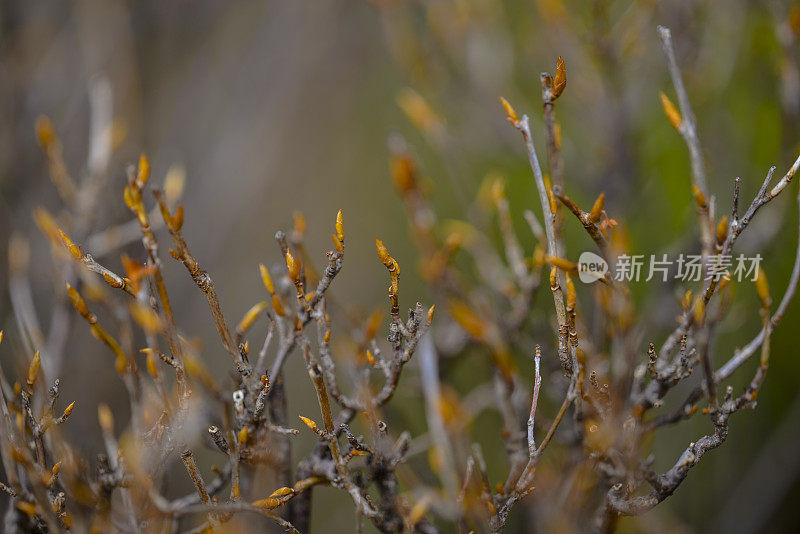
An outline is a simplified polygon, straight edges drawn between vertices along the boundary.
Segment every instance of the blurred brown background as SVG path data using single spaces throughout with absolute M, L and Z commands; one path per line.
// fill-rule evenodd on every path
M 49 267 L 46 243 L 32 222 L 31 211 L 39 204 L 58 214 L 59 203 L 33 130 L 38 115 L 50 116 L 63 142 L 66 164 L 78 181 L 87 171 L 92 87 L 110 86 L 115 123 L 125 135 L 108 165 L 108 182 L 94 211 L 98 228 L 130 219 L 121 201 L 125 165 L 146 151 L 158 186 L 171 164 L 182 164 L 187 172 L 185 237 L 197 258 L 214 277 L 224 309 L 235 320 L 253 303 L 259 283 L 257 264 L 278 261 L 274 230 L 290 228 L 293 210 L 301 210 L 308 220 L 308 248 L 322 260 L 337 209 L 344 209 L 348 240 L 348 260 L 334 287 L 337 296 L 369 309 L 384 302 L 385 274 L 374 256 L 373 239 L 380 235 L 400 262 L 412 266 L 415 257 L 401 206 L 388 180 L 388 136 L 401 132 L 419 158 L 442 218 L 461 214 L 460 199 L 472 199 L 487 172 L 497 171 L 507 176 L 515 215 L 537 203 L 518 133 L 506 124 L 496 98 L 502 94 L 533 118 L 536 141 L 542 144 L 539 72 L 554 69 L 556 55 L 565 57 L 569 86 L 557 109 L 563 134 L 566 190 L 583 206 L 606 190 L 609 215 L 627 223 L 634 251 L 648 255 L 693 247 L 693 208 L 687 199 L 688 159 L 683 142 L 664 119 L 657 96 L 660 89 L 674 96 L 655 28 L 659 23 L 671 27 L 705 152 L 710 185 L 727 211 L 734 176 L 742 176 L 743 198 L 750 198 L 771 164 L 782 174 L 794 159 L 800 141 L 798 55 L 799 10 L 789 1 L 488 1 L 319 0 L 307 2 L 85 0 L 73 2 L 4 0 L 0 5 L 0 248 L 4 256 L 13 231 L 30 239 L 34 305 L 45 328 L 48 324 L 57 274 Z M 623 522 L 622 531 L 794 531 L 799 528 L 800 464 L 794 447 L 800 437 L 799 359 L 796 338 L 798 307 L 795 303 L 773 339 L 774 363 L 756 410 L 735 417 L 728 443 L 702 462 L 673 498 L 642 521 Z M 102 399 L 118 409 L 123 423 L 125 399 L 111 362 L 80 327 L 68 339 L 70 365 L 63 375 L 64 396 L 90 408 Z M 783 290 L 793 260 L 797 216 L 791 193 L 759 214 L 759 220 L 742 240 L 739 252 L 761 251 L 776 292 Z M 167 257 L 167 272 L 179 324 L 205 342 L 204 361 L 224 373 L 228 368 L 203 299 L 179 265 Z M 419 92 L 445 121 L 447 134 L 435 140 L 420 134 L 402 113 L 396 96 L 406 86 Z M 9 337 L 0 350 L 3 366 L 13 370 L 14 322 L 9 300 L 7 261 L 0 262 L 0 324 Z M 349 528 L 354 519 L 345 498 L 323 489 L 314 513 Z M 708 421 L 695 420 L 658 441 L 664 462 L 703 430 Z M 74 418 L 70 430 L 87 451 L 96 450 L 98 431 L 92 408 Z M 717 353 L 728 354 L 758 329 L 732 316 Z M 643 317 L 651 336 L 663 336 L 673 322 L 674 309 Z M 426 293 L 411 267 L 403 277 L 404 307 Z M 571 251 L 588 246 L 579 232 L 570 229 Z M 649 302 L 675 297 L 668 289 L 648 293 Z M 289 413 L 302 409 L 304 400 L 292 398 Z M 289 380 L 303 371 L 293 360 Z M 110 255 L 106 262 L 116 269 L 120 258 Z M 519 520 L 509 530 L 526 531 Z

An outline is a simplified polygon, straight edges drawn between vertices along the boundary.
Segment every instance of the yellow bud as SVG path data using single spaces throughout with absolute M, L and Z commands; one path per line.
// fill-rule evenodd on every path
M 75 288 L 74 288 L 67 282 L 66 284 L 68 296 L 71 302 L 77 311 L 85 318 L 89 317 L 90 313 L 83 299 Z
M 168 170 L 165 179 L 163 189 L 168 204 L 171 205 L 181 197 L 185 186 L 186 174 L 185 168 L 181 165 L 171 165 Z
M 450 313 L 453 318 L 465 332 L 474 338 L 480 340 L 484 338 L 486 334 L 486 326 L 484 321 L 471 309 L 467 305 L 460 301 L 451 301 L 450 306 Z
M 405 194 L 417 188 L 417 171 L 415 162 L 410 158 L 408 154 L 400 154 L 392 157 L 390 164 L 390 168 L 394 185 L 399 192 Z
M 559 208 L 559 205 L 554 194 L 553 193 L 549 178 L 545 175 L 545 185 L 549 203 L 550 210 L 551 214 L 556 214 Z
M 378 255 L 381 261 L 386 265 L 391 265 L 391 259 L 389 255 L 388 251 L 385 246 L 381 240 L 376 238 L 376 247 Z
M 288 496 L 294 494 L 294 490 L 289 487 L 282 487 L 277 489 L 271 494 L 270 494 L 269 498 L 273 498 L 277 499 Z
M 48 150 L 57 141 L 57 136 L 54 128 L 48 117 L 41 115 L 36 119 L 35 128 L 38 140 L 43 149 Z
M 163 324 L 159 314 L 150 308 L 137 302 L 133 302 L 130 306 L 130 312 L 131 316 L 142 329 L 149 333 L 156 334 L 163 330 Z
M 37 349 L 32 359 L 28 369 L 27 381 L 28 391 L 32 390 L 34 384 L 39 374 L 41 366 L 40 352 Z
M 691 290 L 687 290 L 681 303 L 682 309 L 687 312 L 690 308 L 692 300 L 692 292 Z
M 83 259 L 83 254 L 78 246 L 74 244 L 72 240 L 58 227 L 58 232 L 62 242 L 67 249 L 73 257 L 75 259 L 79 261 Z
M 589 216 L 589 220 L 594 223 L 598 223 L 600 221 L 604 207 L 604 193 L 600 193 L 590 211 Z
M 16 502 L 16 507 L 21 511 L 30 517 L 34 517 L 36 514 L 36 507 L 34 503 L 27 502 L 21 501 Z
M 370 366 L 374 366 L 377 364 L 377 360 L 375 359 L 374 355 L 371 350 L 367 349 L 365 353 L 365 355 L 366 359 Z
M 281 301 L 277 294 L 272 294 L 272 299 L 271 297 L 272 305 L 273 309 L 278 316 L 284 317 L 286 314 L 285 310 L 282 305 Z
M 52 469 L 52 475 L 56 477 L 59 473 L 61 469 L 63 463 L 63 459 L 54 465 Z
M 184 209 L 182 205 L 179 205 L 176 209 L 175 213 L 172 217 L 172 228 L 176 231 L 181 231 L 184 221 Z
M 345 236 L 343 222 L 343 216 L 341 208 L 337 214 L 335 226 L 336 233 L 336 237 L 339 243 L 343 245 L 345 240 Z
M 69 417 L 73 411 L 76 402 L 74 401 L 68 405 L 64 410 L 63 415 L 64 418 Z
M 149 374 L 154 378 L 158 378 L 158 368 L 155 361 L 152 351 L 147 353 L 146 358 L 146 367 Z
M 695 323 L 699 325 L 703 323 L 705 316 L 705 303 L 702 296 L 697 296 L 695 300 L 693 308 L 693 315 Z
M 247 426 L 243 426 L 237 435 L 237 439 L 240 444 L 244 444 L 247 442 L 249 435 L 249 431 Z
M 576 264 L 566 259 L 554 256 L 548 254 L 545 257 L 546 262 L 553 266 L 566 271 L 572 271 L 576 270 L 577 266 Z
M 269 293 L 273 294 L 275 290 L 273 282 L 269 271 L 263 264 L 259 264 L 259 268 L 263 284 Z
M 772 300 L 766 275 L 762 268 L 759 266 L 758 272 L 754 281 L 758 297 L 761 301 L 763 307 L 768 308 L 771 304 Z
M 660 101 L 664 112 L 670 123 L 676 130 L 680 128 L 683 120 L 678 110 L 670 100 L 663 92 L 659 92 Z
M 300 261 L 293 256 L 288 250 L 285 257 L 288 272 L 290 279 L 296 282 L 300 280 L 300 270 L 301 266 Z
M 307 224 L 306 220 L 304 216 L 301 212 L 297 211 L 293 213 L 293 218 L 294 232 L 301 238 L 305 236 L 307 229 Z
M 572 311 L 575 307 L 576 303 L 576 291 L 574 283 L 571 277 L 567 273 L 566 277 L 567 295 L 567 309 Z
M 331 234 L 331 237 L 337 252 L 343 252 L 344 247 L 343 244 L 338 238 L 335 234 Z
M 113 432 L 114 420 L 112 412 L 110 408 L 105 404 L 102 403 L 98 405 L 98 420 L 100 425 L 104 432 L 108 432 L 109 433 Z
M 118 354 L 115 360 L 115 369 L 118 373 L 118 374 L 122 375 L 126 372 L 128 364 L 127 358 L 122 354 Z
M 150 176 L 150 165 L 148 160 L 146 156 L 142 153 L 139 158 L 138 169 L 136 180 L 137 187 L 141 189 L 145 185 L 148 180 Z
M 692 185 L 692 192 L 696 202 L 698 206 L 702 209 L 707 209 L 708 205 L 706 197 L 703 193 L 696 185 Z
M 252 503 L 254 507 L 269 509 L 273 509 L 279 506 L 281 503 L 280 499 L 267 498 L 265 499 L 259 500 Z
M 506 187 L 503 179 L 498 177 L 494 181 L 492 184 L 491 191 L 493 199 L 496 204 L 502 201 L 506 196 Z
M 318 431 L 318 427 L 316 422 L 310 419 L 303 416 L 299 416 L 299 417 L 312 431 L 316 432 Z
M 563 59 L 559 56 L 557 60 L 556 73 L 552 85 L 552 93 L 554 99 L 558 98 L 563 92 L 566 86 L 567 81 L 566 78 L 566 70 L 565 65 Z
M 432 323 L 434 316 L 435 309 L 435 305 L 432 305 L 429 309 L 427 313 L 427 321 L 430 325 Z
M 267 307 L 267 302 L 263 301 L 254 305 L 248 310 L 239 324 L 237 325 L 236 330 L 238 332 L 244 332 L 249 329 L 258 317 L 263 310 Z
M 422 96 L 411 88 L 405 88 L 400 91 L 397 97 L 398 104 L 410 121 L 419 129 L 425 133 L 429 134 L 435 132 L 441 124 L 441 120 Z
M 500 96 L 500 102 L 503 107 L 506 114 L 507 118 L 512 124 L 515 124 L 520 120 L 517 114 L 509 102 L 504 98 Z
M 728 232 L 728 215 L 723 215 L 720 220 L 717 226 L 716 231 L 716 236 L 718 244 L 722 244 L 726 240 Z

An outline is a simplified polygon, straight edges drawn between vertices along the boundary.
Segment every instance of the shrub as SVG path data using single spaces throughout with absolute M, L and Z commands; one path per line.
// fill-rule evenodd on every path
M 92 180 L 77 184 L 70 177 L 54 127 L 42 117 L 36 129 L 49 164 L 51 177 L 72 216 L 58 220 L 42 208 L 35 211 L 36 222 L 53 245 L 53 262 L 67 278 L 66 295 L 93 335 L 110 350 L 130 401 L 131 420 L 120 435 L 107 405 L 97 407 L 107 454 L 86 459 L 59 431 L 78 407 L 59 398 L 60 357 L 48 352 L 23 298 L 15 302 L 28 371 L 13 383 L 1 374 L 3 490 L 12 498 L 5 520 L 6 531 L 216 530 L 246 513 L 262 515 L 287 531 L 308 531 L 313 489 L 326 484 L 347 494 L 358 517 L 385 532 L 408 530 L 434 532 L 454 524 L 460 529 L 502 531 L 514 507 L 527 497 L 570 512 L 567 518 L 544 517 L 545 525 L 568 521 L 582 529 L 613 530 L 621 516 L 643 514 L 671 495 L 705 454 L 724 443 L 732 414 L 754 406 L 770 362 L 770 338 L 796 289 L 800 272 L 799 255 L 784 295 L 775 307 L 764 273 L 756 272 L 755 286 L 760 302 L 758 335 L 715 370 L 711 354 L 716 331 L 730 306 L 732 278 L 712 275 L 763 206 L 784 191 L 800 164 L 800 157 L 775 185 L 771 168 L 759 192 L 740 216 L 738 178 L 734 184 L 731 214 L 723 215 L 708 187 L 696 127 L 667 28 L 661 34 L 679 106 L 661 93 L 665 116 L 687 143 L 692 171 L 691 198 L 696 206 L 704 278 L 698 290 L 683 295 L 678 324 L 659 347 L 641 348 L 634 303 L 625 280 L 602 272 L 588 302 L 579 302 L 574 280 L 580 266 L 567 258 L 562 229 L 574 214 L 607 265 L 618 266 L 626 251 L 600 196 L 587 212 L 566 196 L 554 106 L 567 86 L 566 66 L 559 57 L 554 75 L 541 76 L 549 179 L 541 170 L 528 119 L 501 98 L 509 123 L 522 134 L 539 197 L 543 223 L 529 210 L 525 215 L 537 245 L 528 257 L 516 231 L 503 181 L 493 177 L 484 188 L 483 207 L 497 215 L 502 252 L 496 251 L 488 234 L 469 222 L 438 221 L 409 151 L 399 139 L 392 143 L 391 173 L 420 251 L 420 272 L 444 313 L 418 303 L 403 316 L 399 300 L 401 267 L 383 242 L 376 240 L 377 257 L 388 273 L 388 326 L 378 314 L 359 319 L 356 327 L 334 332 L 332 316 L 343 312 L 328 294 L 345 261 L 344 216 L 340 210 L 333 221 L 333 247 L 320 271 L 304 247 L 305 219 L 297 215 L 292 232 L 275 234 L 284 269 L 259 268 L 265 292 L 232 330 L 211 279 L 183 239 L 182 176 L 170 172 L 162 188 L 146 193 L 151 173 L 146 156 L 129 169 L 123 199 L 135 220 L 94 235 L 75 207 L 93 195 Z M 231 381 L 213 376 L 174 320 L 156 231 L 163 225 L 171 238 L 170 256 L 182 264 L 207 301 L 219 338 L 234 370 Z M 384 406 L 390 403 L 411 358 L 419 360 L 427 435 L 413 438 L 417 450 L 429 450 L 432 472 L 403 481 L 397 473 L 412 452 L 412 434 L 383 420 Z M 438 359 L 477 350 L 488 357 L 493 372 L 471 398 L 460 400 L 439 379 Z M 665 473 L 656 471 L 648 454 L 654 434 L 700 413 L 710 418 L 710 432 L 689 444 Z M 493 485 L 469 420 L 487 406 L 499 413 L 507 462 L 506 475 Z M 288 414 L 284 363 L 294 354 L 304 360 L 320 413 Z M 550 289 L 554 307 L 553 343 L 531 344 L 534 296 Z M 83 239 L 112 250 L 140 239 L 140 259 L 123 256 L 124 274 L 108 269 L 80 246 Z M 406 93 L 401 103 L 411 119 L 423 129 L 436 128 L 436 117 L 419 94 Z M 169 466 L 180 461 L 195 491 L 180 498 L 167 498 Z M 342 383 L 343 356 L 333 356 L 332 336 L 348 337 L 355 348 L 349 384 Z M 744 392 L 725 384 L 733 373 L 757 353 L 760 363 Z M 316 447 L 293 465 L 292 437 L 301 432 L 317 434 Z M 266 469 L 276 471 L 285 485 L 257 495 L 254 481 Z M 195 449 L 204 445 L 217 451 L 224 467 L 213 470 L 196 462 Z M 10 245 L 11 274 L 25 269 L 25 242 L 16 239 Z M 682 389 L 689 392 L 674 411 L 663 411 L 666 396 Z M 267 324 L 266 338 L 251 349 L 251 329 L 260 320 Z M 514 354 L 532 352 L 532 373 L 522 372 Z M 561 401 L 558 409 L 543 415 L 539 394 Z M 598 308 L 600 327 L 589 328 L 582 310 Z M 555 467 L 535 473 L 547 451 Z M 439 321 L 443 340 L 425 334 Z M 204 444 L 193 431 L 198 424 L 207 430 Z

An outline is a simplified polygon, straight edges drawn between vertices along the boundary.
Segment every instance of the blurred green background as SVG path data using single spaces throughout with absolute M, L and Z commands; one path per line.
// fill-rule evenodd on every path
M 742 198 L 749 202 L 772 164 L 782 176 L 800 149 L 800 82 L 798 56 L 800 7 L 787 1 L 704 0 L 648 1 L 335 0 L 254 2 L 81 0 L 76 2 L 7 0 L 0 3 L 0 248 L 3 258 L 12 231 L 31 239 L 31 276 L 37 309 L 47 318 L 56 274 L 48 267 L 48 250 L 30 215 L 34 206 L 60 207 L 32 127 L 38 114 L 49 115 L 61 137 L 67 164 L 76 178 L 86 171 L 90 86 L 101 78 L 111 82 L 115 118 L 127 133 L 109 165 L 111 178 L 96 216 L 105 224 L 129 219 L 121 201 L 125 164 L 147 152 L 157 185 L 171 164 L 183 164 L 187 171 L 185 235 L 194 254 L 214 278 L 225 312 L 236 319 L 251 306 L 259 282 L 257 264 L 279 261 L 273 232 L 291 227 L 292 211 L 301 210 L 308 220 L 307 248 L 323 257 L 337 209 L 344 209 L 348 248 L 347 262 L 334 287 L 335 294 L 368 310 L 384 304 L 385 272 L 374 256 L 374 238 L 379 235 L 405 269 L 401 297 L 403 307 L 425 299 L 427 291 L 412 268 L 416 257 L 403 210 L 389 180 L 387 138 L 401 132 L 417 157 L 441 219 L 462 216 L 461 199 L 473 199 L 487 173 L 498 172 L 507 178 L 512 211 L 523 237 L 522 211 L 539 205 L 522 144 L 497 103 L 501 94 L 531 117 L 540 157 L 544 159 L 539 72 L 554 70 L 557 55 L 567 62 L 568 84 L 556 111 L 562 129 L 566 192 L 584 208 L 603 190 L 609 215 L 623 223 L 635 253 L 693 252 L 697 245 L 686 147 L 663 115 L 657 95 L 661 89 L 676 101 L 656 30 L 659 23 L 671 28 L 686 86 L 695 111 L 711 189 L 721 212 L 728 212 L 734 177 L 742 178 Z M 705 458 L 671 499 L 641 520 L 623 520 L 621 531 L 791 532 L 800 529 L 800 458 L 795 451 L 800 435 L 800 355 L 796 339 L 800 308 L 794 303 L 773 338 L 772 364 L 756 410 L 733 416 L 728 443 Z M 737 244 L 737 252 L 761 252 L 774 294 L 782 294 L 791 269 L 797 238 L 796 184 L 769 206 Z M 68 345 L 76 350 L 63 379 L 63 395 L 86 407 L 108 401 L 124 417 L 126 400 L 111 364 L 82 328 L 75 328 Z M 168 259 L 167 272 L 179 324 L 205 342 L 204 360 L 221 373 L 228 370 L 204 301 L 178 264 Z M 635 287 L 642 309 L 642 344 L 661 341 L 675 322 L 677 287 Z M 720 362 L 759 331 L 752 317 L 754 290 L 742 283 L 733 311 L 720 330 L 715 353 Z M 445 123 L 446 135 L 435 140 L 420 133 L 397 105 L 400 91 L 409 87 L 421 94 Z M 697 418 L 662 433 L 656 444 L 657 468 L 666 469 L 687 443 L 708 430 L 708 419 Z M 0 351 L 3 367 L 13 370 L 14 322 L 9 300 L 7 262 L 0 263 L 0 324 L 10 338 Z M 314 513 L 351 529 L 353 512 L 344 496 L 322 488 Z M 99 433 L 92 409 L 73 418 L 69 431 L 86 451 L 97 450 Z M 408 411 L 420 394 L 401 386 L 390 413 L 419 433 Z M 469 379 L 471 361 L 446 363 L 454 388 L 460 390 Z M 569 251 L 589 250 L 591 245 L 571 219 L 566 226 Z M 523 511 L 509 524 L 509 532 L 527 532 Z M 302 395 L 291 399 L 289 413 L 301 413 L 307 402 Z M 101 359 L 100 376 L 86 376 L 87 362 Z M 301 381 L 302 365 L 295 358 L 287 372 Z M 744 385 L 756 363 L 752 361 L 733 384 Z

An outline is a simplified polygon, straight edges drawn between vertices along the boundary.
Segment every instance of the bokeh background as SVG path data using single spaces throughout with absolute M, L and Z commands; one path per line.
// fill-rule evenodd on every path
M 426 290 L 413 269 L 415 256 L 402 207 L 389 180 L 387 139 L 400 133 L 417 157 L 441 218 L 461 216 L 487 174 L 497 172 L 507 178 L 513 212 L 522 230 L 522 210 L 539 205 L 518 133 L 508 126 L 497 99 L 501 94 L 530 116 L 543 158 L 539 72 L 553 71 L 559 54 L 567 64 L 568 85 L 556 108 L 562 131 L 566 191 L 583 207 L 605 190 L 609 215 L 624 223 L 636 253 L 691 252 L 696 243 L 686 147 L 661 113 L 658 90 L 674 95 L 655 26 L 672 27 L 680 64 L 697 119 L 712 191 L 726 212 L 735 176 L 741 176 L 743 199 L 751 198 L 770 165 L 782 174 L 796 157 L 800 142 L 799 7 L 787 1 L 703 0 L 656 1 L 552 0 L 506 1 L 475 0 L 155 1 L 83 0 L 76 2 L 4 0 L 0 3 L 0 250 L 4 259 L 12 233 L 28 238 L 34 304 L 45 329 L 55 302 L 63 301 L 44 239 L 30 217 L 39 204 L 58 214 L 60 203 L 35 136 L 34 119 L 43 113 L 51 118 L 62 140 L 67 166 L 78 181 L 86 174 L 93 90 L 109 87 L 118 146 L 108 164 L 108 182 L 92 212 L 99 228 L 131 218 L 121 201 L 125 165 L 148 153 L 157 185 L 172 164 L 186 168 L 185 235 L 194 254 L 214 278 L 225 312 L 235 319 L 250 307 L 260 286 L 256 264 L 280 261 L 273 232 L 290 228 L 294 210 L 302 210 L 308 222 L 307 248 L 324 256 L 336 210 L 344 209 L 348 244 L 346 267 L 335 281 L 335 295 L 367 310 L 385 303 L 385 272 L 374 256 L 374 237 L 380 236 L 405 268 L 402 295 L 404 307 L 426 298 Z M 800 363 L 797 334 L 800 306 L 793 304 L 773 339 L 772 365 L 756 411 L 734 415 L 727 444 L 706 457 L 672 498 L 642 520 L 623 521 L 622 531 L 790 532 L 800 529 L 797 501 L 800 496 Z M 62 396 L 88 408 L 107 401 L 124 426 L 127 399 L 110 360 L 78 323 L 72 323 Z M 738 252 L 761 252 L 774 293 L 783 292 L 794 255 L 797 232 L 796 185 L 764 211 L 738 245 Z M 204 361 L 221 374 L 228 369 L 203 298 L 178 264 L 167 257 L 167 273 L 179 325 L 205 342 Z M 643 342 L 662 339 L 675 322 L 675 288 L 635 288 L 648 314 L 642 317 Z M 737 306 L 722 330 L 716 352 L 722 358 L 757 333 L 758 324 L 747 318 L 753 302 L 753 288 L 741 287 Z M 0 362 L 12 375 L 17 369 L 12 354 L 20 345 L 11 307 L 7 261 L 0 262 L 0 325 L 8 336 L 0 351 Z M 400 104 L 408 87 L 424 97 L 445 124 L 439 135 L 425 135 L 408 120 Z M 709 426 L 707 419 L 697 419 L 663 433 L 655 446 L 665 464 Z M 321 488 L 314 515 L 350 529 L 354 518 L 346 497 Z M 93 409 L 77 410 L 68 431 L 86 452 L 100 450 L 99 432 Z M 590 247 L 577 225 L 567 225 L 568 249 L 575 251 Z M 404 402 L 413 403 L 419 390 L 401 388 L 393 404 L 402 420 Z M 289 413 L 301 412 L 306 400 L 291 397 Z M 302 381 L 301 363 L 293 360 L 288 375 Z M 458 362 L 450 362 L 454 382 L 466 374 Z M 508 531 L 528 531 L 521 517 L 514 518 Z M 120 258 L 110 255 L 106 262 L 116 269 Z

